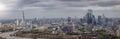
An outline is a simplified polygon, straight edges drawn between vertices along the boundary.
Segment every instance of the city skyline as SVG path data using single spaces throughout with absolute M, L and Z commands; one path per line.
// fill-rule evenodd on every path
M 120 39 L 120 0 L 0 0 L 0 39 Z
M 99 15 L 100 15 L 104 14 L 106 17 L 111 18 L 120 18 L 119 13 L 120 15 L 119 11 L 120 12 L 119 8 L 120 6 L 120 0 L 28 0 L 30 1 L 26 0 L 8 0 L 10 1 L 4 0 L 0 0 L 0 9 L 1 7 L 0 12 L 0 19 L 10 19 L 21 18 L 22 14 L 22 10 L 26 11 L 25 12 L 25 17 L 28 18 L 34 18 L 36 17 L 41 18 L 45 17 L 50 18 L 54 18 L 65 17 L 65 18 L 69 16 L 71 17 L 75 17 L 75 16 L 79 18 L 81 18 L 86 14 L 88 9 L 92 9 L 93 10 L 93 14 L 97 17 Z

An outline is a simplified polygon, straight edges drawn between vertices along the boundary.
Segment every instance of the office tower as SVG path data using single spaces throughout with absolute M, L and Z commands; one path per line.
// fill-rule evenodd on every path
M 90 24 L 92 23 L 92 10 L 88 10 L 87 17 L 87 23 Z
M 72 32 L 76 31 L 75 26 L 74 22 L 73 24 L 72 22 Z
M 72 22 L 72 18 L 70 17 L 67 18 L 68 23 L 71 23 Z
M 84 23 L 88 22 L 87 21 L 86 14 L 85 17 L 84 15 L 82 19 L 81 17 L 81 21 Z
M 96 25 L 96 20 L 94 15 L 92 15 L 92 24 L 95 25 Z
M 90 9 L 88 9 L 88 13 L 86 15 L 86 19 L 88 24 L 93 24 L 93 22 L 95 18 L 95 17 L 92 13 L 94 12 Z
M 103 15 L 103 21 L 106 21 L 106 18 L 104 14 Z
M 84 23 L 85 20 L 81 18 L 80 19 L 80 24 Z
M 33 18 L 35 19 L 31 22 L 34 24 L 39 24 L 39 20 L 38 22 L 39 19 L 37 18 Z
M 106 18 L 104 14 L 102 16 L 102 20 L 103 24 L 102 24 L 105 28 L 106 22 Z
M 15 19 L 15 23 L 17 27 L 18 26 L 21 24 L 18 23 L 20 23 L 18 19 Z
M 101 25 L 102 25 L 102 16 L 98 16 L 98 24 Z

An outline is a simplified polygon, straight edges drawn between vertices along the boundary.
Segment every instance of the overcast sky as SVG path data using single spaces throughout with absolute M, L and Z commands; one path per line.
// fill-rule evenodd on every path
M 105 16 L 110 18 L 111 17 L 117 18 L 119 17 L 120 19 L 120 0 L 0 0 L 0 19 L 10 19 L 21 18 L 22 10 L 26 11 L 25 12 L 25 17 L 28 18 L 36 18 L 34 17 L 44 18 L 42 17 L 51 18 L 66 17 L 70 16 L 71 17 L 76 17 L 74 16 L 81 18 L 79 17 L 83 17 L 87 12 L 87 9 L 91 9 L 93 10 L 93 14 L 96 16 L 100 15 L 105 14 Z

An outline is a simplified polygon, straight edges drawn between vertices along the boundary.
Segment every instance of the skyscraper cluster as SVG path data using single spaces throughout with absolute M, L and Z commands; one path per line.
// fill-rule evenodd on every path
M 86 15 L 82 18 L 80 19 L 81 23 L 86 23 L 90 25 L 98 25 L 102 26 L 105 25 L 106 20 L 107 18 L 103 15 L 105 14 L 101 15 L 97 16 L 99 17 L 95 17 L 94 13 L 93 15 L 93 10 L 89 9 L 88 10 L 88 11 Z
M 96 20 L 95 22 L 95 16 L 93 14 L 93 10 L 89 9 L 88 10 L 88 11 L 86 15 L 86 20 L 88 24 L 95 24 Z

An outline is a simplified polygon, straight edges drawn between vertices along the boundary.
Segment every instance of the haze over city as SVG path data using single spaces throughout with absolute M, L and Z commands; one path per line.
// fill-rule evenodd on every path
M 67 17 L 69 16 L 74 17 L 76 17 L 74 16 L 81 18 L 79 17 L 83 17 L 87 12 L 87 9 L 91 9 L 95 12 L 92 13 L 96 16 L 100 15 L 105 14 L 106 17 L 111 18 L 119 18 L 120 16 L 119 17 L 120 12 L 119 14 L 120 10 L 119 11 L 120 7 L 119 9 L 120 5 L 120 0 L 0 0 L 0 19 L 10 19 L 21 18 L 22 11 L 26 12 L 25 13 L 25 17 L 28 18 L 32 18 L 36 17 L 43 18 L 43 17 L 52 18 Z

